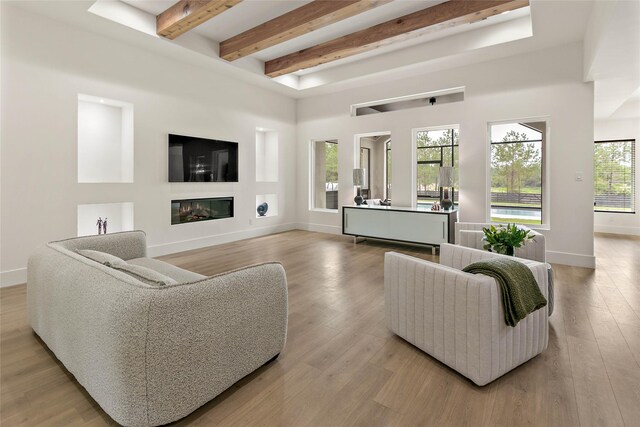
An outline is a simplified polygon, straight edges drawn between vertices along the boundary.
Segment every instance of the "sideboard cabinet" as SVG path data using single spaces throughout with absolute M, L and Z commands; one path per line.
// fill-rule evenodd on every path
M 417 209 L 388 206 L 376 206 L 363 205 L 359 206 L 343 206 L 342 229 L 343 234 L 358 237 L 366 237 L 436 246 L 442 243 L 454 243 L 454 225 L 458 217 L 458 210 L 451 210 L 433 211 L 425 209 Z

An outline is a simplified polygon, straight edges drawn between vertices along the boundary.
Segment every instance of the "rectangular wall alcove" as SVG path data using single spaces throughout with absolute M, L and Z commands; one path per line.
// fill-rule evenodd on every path
M 98 235 L 98 219 L 102 221 L 107 220 L 107 233 L 109 233 L 134 230 L 134 203 L 130 202 L 125 202 L 121 203 L 91 204 L 82 204 L 77 206 L 77 224 L 78 236 L 94 235 Z M 105 231 L 101 229 L 101 234 Z
M 278 182 L 278 133 L 273 131 L 262 128 L 256 128 L 256 182 Z
M 266 194 L 262 195 L 256 195 L 256 218 L 272 217 L 278 215 L 278 198 L 277 194 Z M 261 204 L 266 203 L 266 211 L 264 215 L 260 215 L 259 211 L 262 210 Z
M 134 176 L 134 170 L 133 105 L 125 102 L 81 94 L 78 94 L 78 183 L 132 183 Z

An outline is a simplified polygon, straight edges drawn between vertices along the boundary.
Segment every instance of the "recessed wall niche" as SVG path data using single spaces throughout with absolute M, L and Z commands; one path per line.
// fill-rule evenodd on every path
M 278 215 L 278 199 L 277 194 L 266 194 L 262 195 L 256 195 L 256 217 L 259 218 L 269 217 L 273 217 Z M 267 209 L 263 216 L 259 214 L 261 209 L 257 209 L 265 202 Z
M 98 229 L 98 220 L 102 221 L 101 226 L 100 234 L 104 234 L 104 220 L 107 220 L 106 230 L 107 234 L 117 232 L 134 230 L 134 203 L 130 202 L 123 202 L 121 203 L 89 204 L 82 204 L 77 206 L 77 224 L 78 236 L 96 235 L 99 234 Z
M 133 183 L 134 172 L 133 127 L 133 105 L 125 102 L 81 94 L 78 94 L 78 183 Z
M 274 131 L 262 128 L 256 128 L 256 182 L 278 182 L 278 133 Z

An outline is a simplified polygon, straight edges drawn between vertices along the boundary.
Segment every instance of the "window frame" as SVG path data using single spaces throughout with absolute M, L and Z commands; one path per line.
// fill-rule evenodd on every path
M 340 212 L 339 186 L 338 189 L 338 206 L 336 209 L 322 208 L 315 207 L 315 144 L 320 142 L 325 143 L 331 143 L 335 144 L 339 147 L 339 142 L 338 138 L 320 138 L 310 140 L 309 145 L 309 176 L 308 199 L 309 204 L 308 209 L 310 211 L 337 214 Z M 338 150 L 338 185 L 339 183 L 339 149 Z M 325 173 L 326 175 L 326 168 Z M 326 187 L 326 180 L 325 185 Z
M 493 222 L 491 213 L 492 205 L 492 166 L 491 162 L 492 134 L 492 126 L 497 125 L 545 122 L 545 129 L 541 146 L 541 200 L 540 204 L 541 220 L 541 224 L 525 224 L 528 228 L 539 230 L 550 230 L 551 226 L 550 216 L 550 178 L 548 165 L 551 157 L 549 152 L 550 142 L 552 138 L 552 119 L 548 116 L 529 117 L 501 120 L 487 122 L 486 150 L 486 166 L 487 170 L 486 179 L 486 198 L 487 202 L 486 215 L 486 223 L 499 224 L 504 222 Z M 517 219 L 510 223 L 518 223 Z M 528 142 L 526 141 L 517 141 L 520 142 Z
M 595 164 L 595 151 L 594 154 L 594 204 L 594 213 L 619 214 L 631 214 L 633 215 L 637 213 L 637 192 L 636 183 L 637 175 L 636 177 L 637 170 L 635 146 L 636 142 L 636 138 L 628 138 L 626 139 L 600 140 L 594 142 L 594 150 L 595 148 L 595 144 L 602 143 L 608 143 L 631 142 L 632 146 L 631 153 L 631 166 L 632 164 L 631 178 L 633 207 L 631 211 L 605 210 L 600 210 L 596 209 L 596 204 L 595 200 L 596 194 L 595 181 L 596 177 Z
M 451 166 L 454 166 L 456 158 L 455 149 L 460 147 L 460 124 L 452 124 L 450 125 L 434 126 L 424 127 L 412 129 L 412 208 L 418 208 L 417 180 L 418 164 L 438 164 L 443 167 L 443 148 L 451 148 Z M 440 145 L 429 147 L 418 147 L 418 133 L 423 132 L 429 132 L 447 130 L 453 130 L 457 131 L 458 137 L 458 144 L 453 143 L 455 139 L 452 133 L 452 143 L 448 145 Z M 440 148 L 441 154 L 440 161 L 418 161 L 417 150 L 424 148 Z M 458 209 L 459 202 L 455 197 L 455 187 L 451 187 L 451 199 L 454 203 L 453 208 Z M 440 187 L 439 191 L 441 200 L 443 192 Z M 460 165 L 458 164 L 458 170 Z
M 386 141 L 384 142 L 385 146 L 385 157 L 384 161 L 385 185 L 384 196 L 386 200 L 390 199 L 391 191 L 391 165 L 389 162 L 390 157 L 392 148 L 391 147 L 392 140 L 391 137 Z
M 383 171 L 384 187 L 383 191 L 385 200 L 389 198 L 389 180 L 391 176 L 388 164 L 388 160 L 389 152 L 391 149 L 390 145 L 392 141 L 392 136 L 391 131 L 379 131 L 377 132 L 371 132 L 356 134 L 354 134 L 354 169 L 359 167 L 360 163 L 360 157 L 361 141 L 362 138 L 373 137 L 386 136 L 389 138 L 383 142 L 384 146 L 384 154 Z M 371 176 L 370 172 L 368 171 L 368 179 L 370 183 Z M 369 191 L 371 191 L 370 186 L 369 184 Z

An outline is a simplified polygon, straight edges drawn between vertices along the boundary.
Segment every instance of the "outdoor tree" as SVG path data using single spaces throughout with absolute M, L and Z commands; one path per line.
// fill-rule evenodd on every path
M 338 144 L 332 143 L 325 143 L 325 153 L 326 180 L 327 183 L 338 183 Z
M 594 205 L 596 210 L 607 210 L 629 212 L 634 211 L 634 156 L 633 141 L 623 141 L 597 142 L 594 148 L 594 183 L 596 200 Z
M 620 194 L 625 194 L 631 192 L 632 157 L 631 140 L 626 143 L 617 142 L 613 143 L 596 143 L 594 151 L 595 187 L 597 193 Z
M 492 145 L 492 154 L 491 158 L 492 170 L 492 187 L 506 187 L 507 193 L 521 193 L 523 187 L 528 187 L 541 188 L 541 166 L 540 151 L 535 143 L 521 142 L 523 143 L 510 143 L 496 144 Z M 527 134 L 511 130 L 503 137 L 503 142 L 508 142 L 527 141 Z

